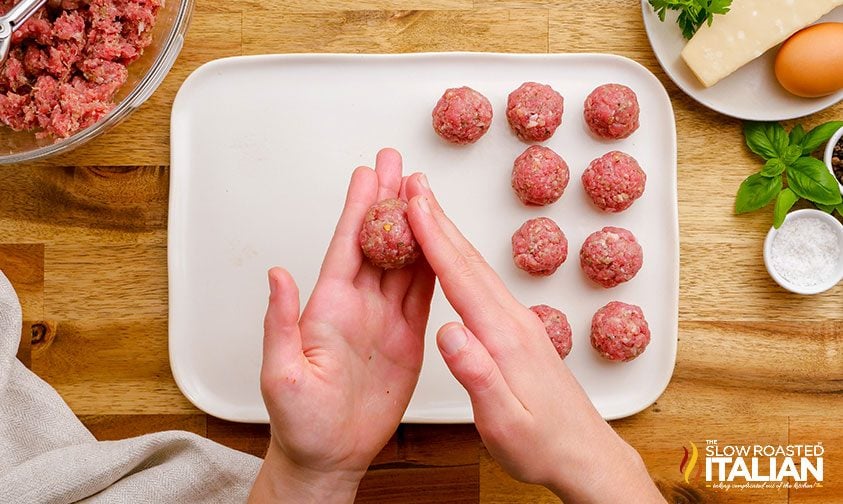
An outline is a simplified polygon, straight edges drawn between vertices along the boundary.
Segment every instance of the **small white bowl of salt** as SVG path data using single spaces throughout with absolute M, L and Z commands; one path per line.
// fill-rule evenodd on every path
M 803 209 L 789 213 L 779 229 L 771 228 L 764 243 L 764 261 L 770 276 L 782 287 L 794 293 L 807 295 L 820 293 L 832 288 L 843 279 L 843 225 L 835 217 L 819 210 L 811 209 Z

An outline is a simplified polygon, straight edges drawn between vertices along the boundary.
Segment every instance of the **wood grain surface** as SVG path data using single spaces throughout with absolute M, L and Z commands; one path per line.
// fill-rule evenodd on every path
M 237 425 L 209 417 L 192 406 L 177 389 L 169 368 L 167 345 L 167 226 L 169 110 L 178 87 L 194 69 L 213 58 L 258 53 L 470 51 L 533 52 L 609 52 L 633 58 L 653 72 L 667 88 L 675 109 L 679 143 L 679 190 L 681 266 L 679 349 L 673 378 L 663 397 L 640 414 L 611 423 L 639 452 L 670 502 L 760 503 L 843 503 L 843 284 L 821 295 L 803 297 L 787 293 L 770 280 L 761 261 L 761 243 L 772 219 L 770 210 L 743 216 L 732 215 L 734 194 L 741 180 L 758 168 L 759 161 L 743 146 L 739 122 L 707 110 L 680 92 L 661 70 L 649 47 L 636 0 L 362 0 L 234 0 L 227 2 L 198 2 L 185 47 L 173 70 L 147 104 L 110 133 L 69 154 L 33 164 L 0 168 L 0 266 L 19 291 L 25 315 L 19 358 L 54 387 L 99 439 L 114 439 L 168 429 L 185 429 L 259 456 L 269 440 L 267 426 Z M 358 502 L 516 503 L 556 501 L 546 490 L 512 481 L 489 456 L 472 426 L 402 425 L 376 460 L 361 487 Z M 722 443 L 824 443 L 825 481 L 821 489 L 721 491 L 683 482 L 679 469 L 683 446 L 716 438 Z M 843 117 L 843 104 L 802 120 L 808 126 Z

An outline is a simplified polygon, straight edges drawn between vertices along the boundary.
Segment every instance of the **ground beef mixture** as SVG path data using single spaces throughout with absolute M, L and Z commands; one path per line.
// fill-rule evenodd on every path
M 17 131 L 37 131 L 39 137 L 64 138 L 95 123 L 115 106 L 113 99 L 116 92 L 126 81 L 128 76 L 127 65 L 139 58 L 152 41 L 152 31 L 158 10 L 165 0 L 49 0 L 47 4 L 14 33 L 9 57 L 0 65 L 0 122 Z M 0 11 L 7 12 L 16 1 L 0 0 Z
M 598 87 L 589 94 L 584 105 L 584 119 L 591 131 L 598 137 L 611 140 L 623 139 L 631 135 L 639 126 L 639 115 L 640 111 L 636 94 L 626 86 L 618 84 L 606 84 Z
M 546 147 L 534 145 L 529 147 L 515 160 L 511 177 L 511 184 L 516 194 L 523 203 L 529 205 L 547 205 L 555 202 L 561 197 L 569 181 L 569 169 L 566 163 L 558 154 Z
M 534 276 L 550 276 L 566 261 L 568 250 L 568 242 L 563 232 L 552 219 L 544 217 L 527 220 L 512 236 L 512 243 L 513 259 L 516 266 Z
M 646 175 L 634 158 L 628 154 L 618 151 L 612 151 L 592 161 L 582 176 L 583 185 L 587 193 L 596 206 L 607 212 L 620 212 L 626 210 L 643 194 L 646 183 Z
M 564 107 L 564 100 L 562 96 L 548 85 L 532 82 L 526 82 L 509 95 L 507 105 L 507 118 L 512 129 L 520 139 L 526 142 L 543 142 L 549 139 L 561 124 Z
M 478 92 L 468 87 L 447 89 L 435 107 L 432 113 L 433 127 L 437 134 L 447 141 L 457 144 L 469 144 L 475 142 L 486 133 L 492 121 L 493 113 L 491 104 L 487 98 Z
M 546 305 L 537 305 L 530 308 L 541 320 L 551 341 L 559 356 L 563 359 L 570 353 L 572 346 L 572 330 L 565 314 L 559 310 Z
M 598 310 L 593 317 L 590 340 L 593 346 L 602 357 L 614 361 L 630 361 L 641 355 L 649 344 L 651 335 L 649 327 L 642 311 L 639 306 L 613 301 Z
M 633 234 L 627 229 L 608 226 L 589 235 L 582 246 L 580 253 L 581 267 L 588 278 L 606 288 L 614 287 L 633 278 L 643 266 L 643 250 Z
M 384 269 L 399 269 L 412 263 L 420 256 L 420 248 L 414 237 L 407 218 L 407 202 L 394 198 L 381 201 L 370 207 L 365 217 L 359 236 L 360 245 L 364 254 L 374 265 Z

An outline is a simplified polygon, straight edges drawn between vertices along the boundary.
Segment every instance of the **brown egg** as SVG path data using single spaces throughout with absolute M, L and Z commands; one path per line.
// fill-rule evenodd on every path
M 829 95 L 843 88 L 843 23 L 829 23 L 812 25 L 797 32 L 782 44 L 775 61 L 775 74 L 780 84 L 791 93 L 804 97 L 817 97 Z

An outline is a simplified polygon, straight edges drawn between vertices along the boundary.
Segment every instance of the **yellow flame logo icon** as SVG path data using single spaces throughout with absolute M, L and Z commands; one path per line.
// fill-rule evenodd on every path
M 695 479 L 699 479 L 701 473 L 702 465 L 697 466 L 699 455 L 698 447 L 692 442 L 690 442 L 691 448 L 690 454 L 688 449 L 683 446 L 684 454 L 679 466 L 680 472 L 683 476 L 686 483 L 690 484 L 690 479 L 694 468 L 697 468 Z

